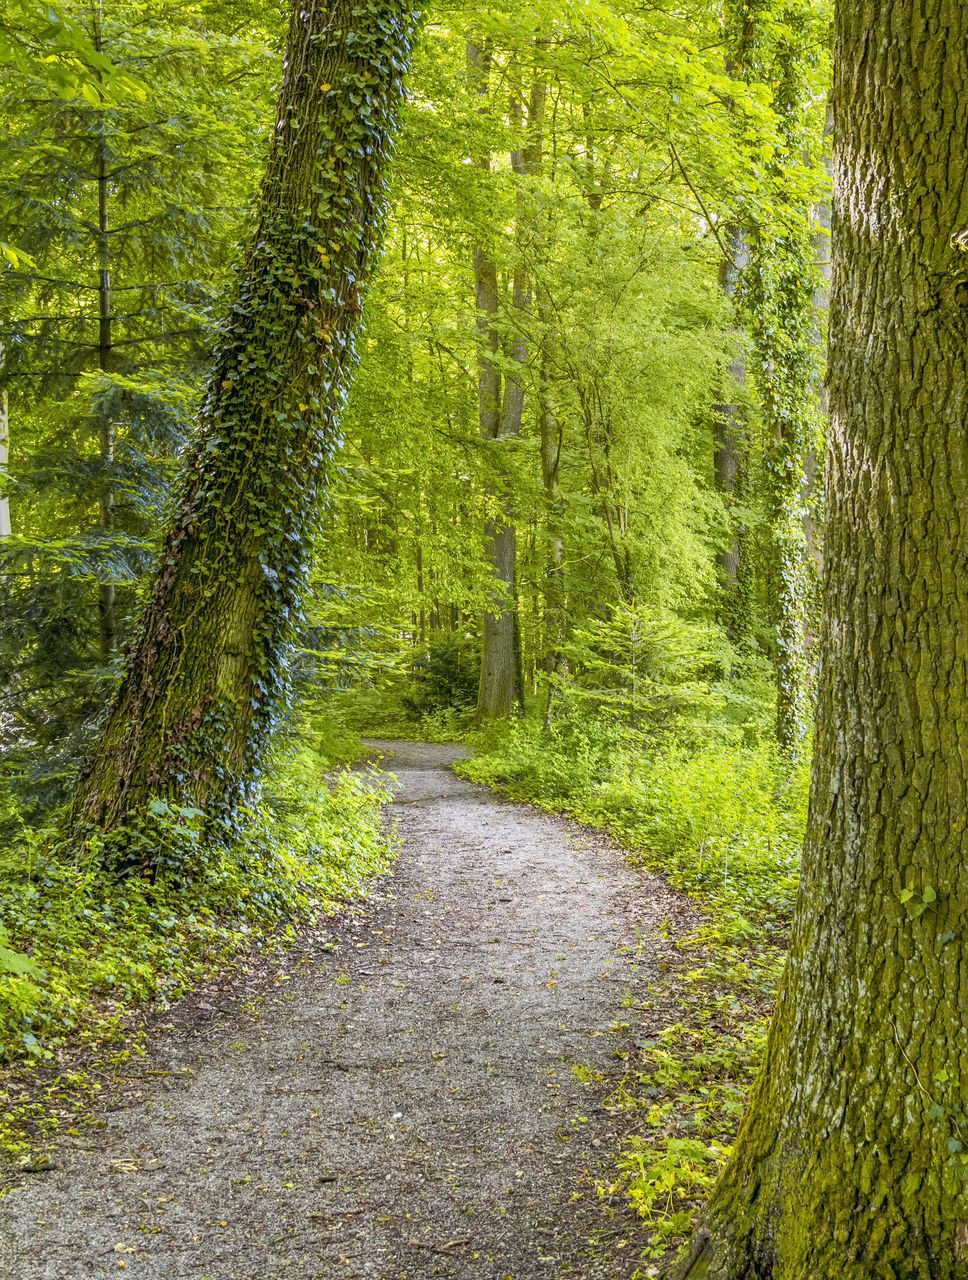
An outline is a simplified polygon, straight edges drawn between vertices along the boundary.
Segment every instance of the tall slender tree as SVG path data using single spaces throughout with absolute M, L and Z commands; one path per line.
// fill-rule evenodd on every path
M 859 0 L 838 5 L 834 87 L 836 135 L 825 585 L 816 745 L 803 873 L 786 971 L 765 1058 L 730 1164 L 716 1186 L 691 1248 L 670 1273 L 681 1280 L 955 1280 L 968 1274 L 968 1051 L 964 1029 L 965 809 L 968 802 L 968 763 L 963 749 L 968 588 L 964 559 L 968 494 L 968 151 L 963 144 L 968 121 L 968 9 L 958 0 Z
M 11 533 L 11 524 L 9 500 L 5 487 L 8 470 L 9 448 L 9 431 L 8 398 L 6 388 L 0 386 L 0 487 L 0 535 L 0 539 L 7 539 Z M 3 349 L 0 343 L 0 369 L 2 369 L 3 357 Z
M 194 440 L 186 456 L 175 513 L 163 544 L 160 569 L 130 663 L 97 745 L 83 767 L 69 817 L 75 827 L 118 828 L 136 819 L 153 800 L 226 816 L 254 779 L 286 685 L 287 653 L 306 578 L 308 551 L 351 373 L 365 287 L 379 247 L 386 196 L 386 175 L 417 18 L 414 8 L 398 0 L 300 0 L 292 6 L 279 102 L 254 233 L 217 349 Z
M 480 343 L 478 365 L 479 428 L 482 441 L 499 446 L 520 433 L 525 393 L 522 369 L 528 354 L 522 320 L 530 305 L 527 271 L 519 252 L 511 270 L 511 311 L 519 313 L 502 352 L 498 266 L 492 246 L 485 239 L 474 247 L 475 300 Z M 522 705 L 523 697 L 517 593 L 517 533 L 503 458 L 495 451 L 494 468 L 496 474 L 491 511 L 483 531 L 495 587 L 494 599 L 485 610 L 482 631 L 481 679 L 475 723 L 511 716 Z M 470 39 L 466 53 L 471 83 L 482 96 L 487 94 L 491 57 L 490 42 L 477 37 Z M 512 79 L 510 113 L 518 135 L 521 131 L 521 104 L 516 75 Z M 509 154 L 511 170 L 518 179 L 525 173 L 524 147 L 516 146 Z M 520 192 L 517 210 L 517 247 L 520 251 L 522 214 Z M 491 156 L 485 152 L 476 162 L 485 172 L 491 169 Z M 507 364 L 503 378 L 499 357 L 503 355 Z

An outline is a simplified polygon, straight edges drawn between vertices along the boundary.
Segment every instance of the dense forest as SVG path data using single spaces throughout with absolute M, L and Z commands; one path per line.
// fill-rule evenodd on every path
M 609 1099 L 635 1120 L 596 1178 L 603 1219 L 620 1202 L 635 1243 L 613 1276 L 722 1280 L 931 1280 L 968 1275 L 961 982 L 963 859 L 964 414 L 968 396 L 967 18 L 955 0 L 746 0 L 426 5 L 334 0 L 265 7 L 238 0 L 43 5 L 7 0 L 1 18 L 0 256 L 0 1143 L 15 1164 L 97 1109 L 98 1070 L 147 1044 L 130 1011 L 168 1008 L 255 949 L 278 959 L 293 940 L 347 912 L 398 854 L 385 814 L 394 763 L 374 742 L 464 743 L 463 778 L 609 833 L 644 876 L 658 874 L 694 915 L 689 929 L 648 942 L 677 1012 L 655 1036 L 614 1051 L 625 1075 Z

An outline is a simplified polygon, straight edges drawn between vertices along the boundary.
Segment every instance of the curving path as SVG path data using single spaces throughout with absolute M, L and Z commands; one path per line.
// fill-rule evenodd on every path
M 628 869 L 622 855 L 599 836 L 461 781 L 446 767 L 460 752 L 454 748 L 408 743 L 376 743 L 399 782 L 392 807 L 404 847 L 393 874 L 383 880 L 362 917 L 343 925 L 335 951 L 318 951 L 265 999 L 219 1021 L 205 1038 L 159 1040 L 143 1078 L 145 1100 L 106 1114 L 104 1129 L 54 1153 L 52 1171 L 35 1175 L 0 1201 L 0 1274 L 7 1280 L 71 1280 L 121 1274 L 145 1280 L 191 1277 L 195 1280 L 417 1280 L 438 1276 L 464 1280 L 609 1280 L 630 1275 L 636 1265 L 617 1218 L 604 1254 L 587 1243 L 606 1218 L 591 1181 L 596 1162 L 613 1144 L 616 1121 L 600 1103 L 614 1064 L 608 1025 L 622 1014 L 623 992 L 651 976 L 648 947 L 633 965 L 632 926 L 648 932 L 656 911 L 668 911 L 668 890 Z M 655 887 L 665 898 L 661 909 L 641 899 Z

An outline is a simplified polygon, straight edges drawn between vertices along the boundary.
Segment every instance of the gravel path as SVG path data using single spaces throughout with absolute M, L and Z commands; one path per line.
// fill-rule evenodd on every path
M 632 927 L 646 931 L 670 908 L 667 888 L 630 870 L 620 853 L 599 836 L 463 782 L 447 769 L 458 749 L 414 743 L 377 743 L 399 780 L 393 808 L 404 846 L 400 859 L 353 927 L 344 924 L 335 950 L 294 968 L 290 979 L 197 1037 L 161 1039 L 153 1046 L 145 1100 L 106 1114 L 102 1129 L 54 1152 L 52 1170 L 35 1175 L 0 1201 L 0 1275 L 6 1280 L 68 1280 L 124 1274 L 144 1280 L 309 1280 L 423 1280 L 549 1280 L 563 1275 L 602 1280 L 628 1276 L 635 1267 L 619 1218 L 610 1249 L 589 1249 L 588 1239 L 606 1220 L 591 1183 L 596 1163 L 614 1144 L 617 1120 L 600 1102 L 616 1069 L 608 1027 L 622 1012 L 623 992 L 651 975 L 649 946 L 634 960 Z

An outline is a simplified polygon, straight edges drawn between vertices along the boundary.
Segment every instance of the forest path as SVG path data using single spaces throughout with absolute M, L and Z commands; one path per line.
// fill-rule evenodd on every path
M 608 1031 L 630 987 L 641 1000 L 654 967 L 651 943 L 634 943 L 676 904 L 666 885 L 631 871 L 619 850 L 577 825 L 500 798 L 459 779 L 446 767 L 460 751 L 426 744 L 376 742 L 398 780 L 393 808 L 404 850 L 362 914 L 343 927 L 336 952 L 317 952 L 255 1009 L 251 1005 L 194 1040 L 157 1041 L 142 1075 L 146 1099 L 107 1113 L 102 1131 L 54 1151 L 54 1170 L 34 1176 L 0 1201 L 0 1274 L 7 1280 L 76 1280 L 99 1275 L 206 1280 L 417 1280 L 438 1276 L 461 1280 L 611 1280 L 635 1270 L 626 1209 L 608 1225 L 591 1177 L 624 1122 L 601 1105 L 617 1065 Z M 607 1226 L 608 1254 L 588 1247 L 589 1237 Z

